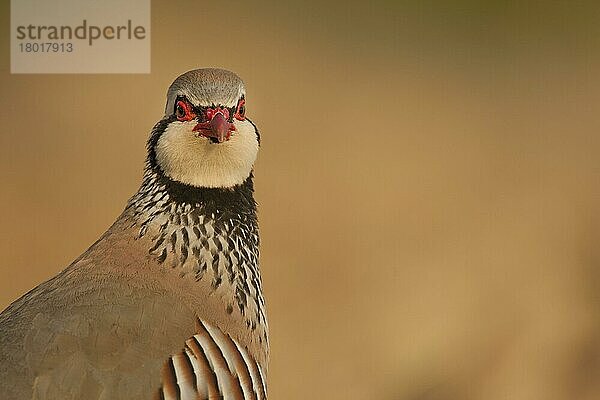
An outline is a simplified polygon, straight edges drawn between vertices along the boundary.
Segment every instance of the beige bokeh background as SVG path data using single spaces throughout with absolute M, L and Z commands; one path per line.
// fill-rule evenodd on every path
M 9 13 L 7 0 L 2 2 L 0 25 L 6 28 L 0 39 L 0 159 L 2 239 L 0 243 L 0 308 L 65 267 L 109 226 L 140 182 L 148 132 L 163 113 L 166 87 L 178 73 L 200 66 L 220 66 L 236 71 L 248 82 L 248 112 L 262 131 L 262 146 L 255 173 L 262 234 L 262 270 L 269 311 L 272 347 L 269 382 L 272 399 L 458 399 L 600 399 L 600 160 L 600 6 L 590 2 L 532 2 L 420 1 L 328 2 L 154 1 L 152 12 L 152 73 L 148 75 L 9 75 Z

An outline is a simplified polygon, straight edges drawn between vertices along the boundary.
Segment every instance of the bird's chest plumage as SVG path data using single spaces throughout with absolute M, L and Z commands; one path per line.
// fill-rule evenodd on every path
M 241 212 L 237 213 L 213 203 L 209 204 L 189 198 L 183 201 L 159 184 L 153 183 L 144 188 L 132 199 L 131 204 L 138 237 L 150 243 L 147 250 L 161 267 L 175 272 L 183 279 L 192 279 L 202 285 L 208 296 L 216 296 L 222 300 L 222 312 L 226 315 L 237 316 L 240 321 L 256 340 L 261 343 L 267 344 L 267 327 L 264 300 L 262 293 L 259 266 L 259 240 L 256 216 L 253 212 Z

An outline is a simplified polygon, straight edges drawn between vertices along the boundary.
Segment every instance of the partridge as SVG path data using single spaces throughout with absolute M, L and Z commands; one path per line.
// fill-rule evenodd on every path
M 253 196 L 253 167 L 259 148 L 259 134 L 253 122 L 246 116 L 244 83 L 235 73 L 219 69 L 198 69 L 180 75 L 168 89 L 165 115 L 152 129 L 147 145 L 147 157 L 142 184 L 112 226 L 87 250 L 62 272 L 23 295 L 0 314 L 0 399 L 265 399 L 268 353 L 268 330 L 259 267 L 259 240 L 255 200 Z

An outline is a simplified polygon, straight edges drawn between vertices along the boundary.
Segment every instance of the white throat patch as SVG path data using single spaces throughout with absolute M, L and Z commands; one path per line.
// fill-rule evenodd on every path
M 176 181 L 197 187 L 220 188 L 232 187 L 243 183 L 250 174 L 258 152 L 258 143 L 254 126 L 247 120 L 242 121 L 234 120 L 235 130 L 228 141 L 221 143 L 212 143 L 208 138 L 200 137 L 192 130 L 197 122 L 193 121 L 184 122 L 176 121 L 169 124 L 159 139 L 155 147 L 157 163 L 165 174 L 170 178 Z

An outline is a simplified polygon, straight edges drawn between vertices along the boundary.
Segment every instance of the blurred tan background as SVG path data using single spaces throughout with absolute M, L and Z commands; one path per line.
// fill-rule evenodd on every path
M 140 183 L 148 131 L 162 115 L 167 85 L 180 73 L 199 66 L 219 66 L 238 72 L 248 84 L 248 113 L 262 131 L 262 150 L 255 170 L 262 234 L 262 267 L 271 328 L 270 394 L 272 399 L 380 399 L 384 400 L 523 399 L 600 399 L 600 73 L 600 2 L 410 1 L 335 2 L 152 1 L 152 73 L 148 75 L 9 75 L 9 1 L 3 0 L 1 12 L 0 63 L 0 219 L 1 223 L 0 308 L 65 267 L 109 226 Z

